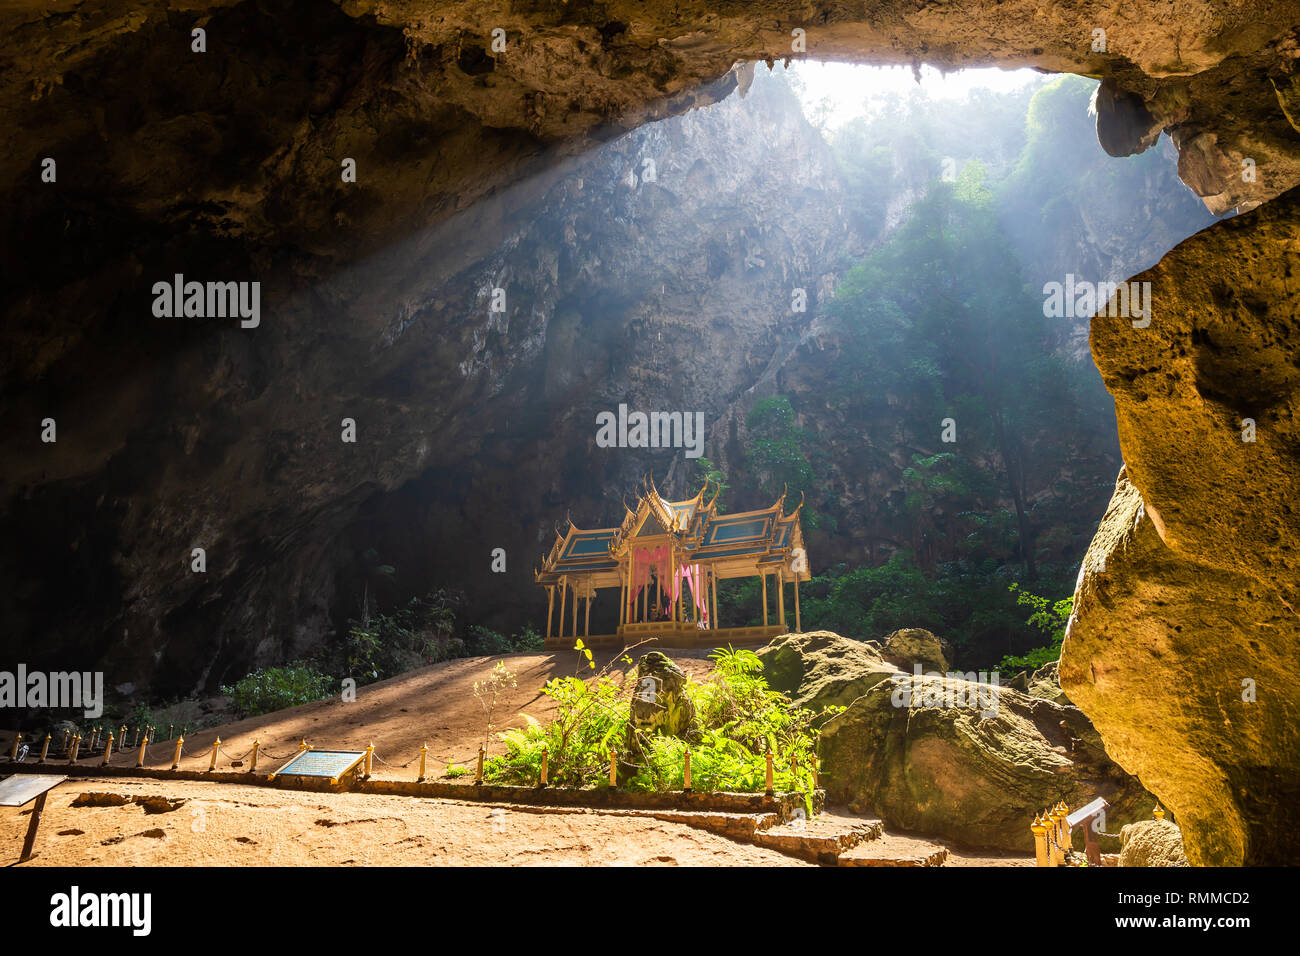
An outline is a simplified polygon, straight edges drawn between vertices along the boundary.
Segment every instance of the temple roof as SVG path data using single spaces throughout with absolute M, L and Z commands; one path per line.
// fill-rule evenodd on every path
M 794 549 L 803 547 L 799 515 L 803 502 L 790 514 L 784 514 L 784 494 L 770 508 L 734 514 L 718 514 L 715 505 L 720 488 L 706 501 L 709 482 L 693 498 L 672 502 L 661 496 L 652 482 L 644 482 L 635 509 L 625 506 L 625 517 L 617 528 L 582 530 L 571 523 L 566 533 L 559 535 L 535 576 L 539 584 L 555 584 L 564 577 L 588 579 L 598 588 L 620 584 L 619 569 L 629 551 L 642 545 L 673 543 L 683 560 L 690 563 L 710 563 L 724 578 L 770 571 L 788 561 Z M 802 581 L 810 577 L 806 569 L 797 574 Z

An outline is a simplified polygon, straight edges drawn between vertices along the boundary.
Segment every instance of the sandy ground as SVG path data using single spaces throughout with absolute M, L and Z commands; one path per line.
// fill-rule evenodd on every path
M 622 865 L 793 866 L 806 865 L 781 853 L 735 842 L 682 824 L 586 811 L 535 813 L 518 808 L 454 801 L 355 794 L 319 794 L 251 786 L 207 784 L 198 781 L 116 780 L 69 780 L 50 792 L 32 866 L 302 866 L 521 865 L 618 866 Z M 73 799 L 85 792 L 111 792 L 129 797 L 154 794 L 185 802 L 169 812 L 149 813 L 140 805 L 70 807 Z M 0 807 L 0 867 L 16 862 L 29 817 L 24 811 Z
M 538 813 L 522 808 L 412 797 L 310 793 L 253 786 L 140 779 L 71 779 L 50 792 L 32 865 L 115 866 L 182 865 L 804 865 L 791 857 L 677 823 L 592 811 Z M 232 758 L 245 758 L 256 737 L 262 744 L 258 772 L 275 770 L 304 738 L 316 749 L 359 750 L 375 743 L 374 778 L 415 780 L 421 743 L 429 745 L 428 778 L 471 785 L 473 773 L 452 780 L 444 775 L 448 763 L 472 769 L 481 741 L 492 755 L 506 748 L 486 727 L 487 717 L 473 690 L 503 660 L 517 685 L 497 699 L 496 731 L 525 723 L 522 713 L 546 721 L 555 709 L 539 688 L 552 677 L 591 673 L 572 652 L 455 660 L 358 688 L 353 703 L 334 698 L 195 733 L 185 740 L 182 769 L 207 769 L 214 739 L 222 738 L 218 769 L 232 770 Z M 71 807 L 72 800 L 88 791 L 161 796 L 185 802 L 170 812 L 148 813 L 139 805 Z M 16 862 L 28 821 L 27 811 L 0 807 L 0 866 Z M 948 866 L 1032 865 L 1032 858 L 973 854 L 950 848 Z M 667 651 L 696 680 L 711 671 L 706 650 Z M 145 766 L 170 767 L 175 744 L 163 741 L 149 748 Z M 135 766 L 135 751 L 112 759 L 115 766 Z M 614 656 L 606 652 L 595 657 L 601 668 Z
M 543 722 L 554 714 L 554 705 L 540 692 L 547 679 L 579 673 L 576 652 L 453 660 L 357 688 L 355 702 L 335 698 L 301 706 L 191 734 L 185 739 L 181 769 L 207 770 L 213 741 L 220 735 L 223 745 L 217 767 L 230 770 L 231 758 L 246 758 L 255 738 L 261 742 L 258 770 L 273 770 L 298 749 L 301 739 L 317 750 L 362 750 L 373 742 L 378 757 L 371 769 L 375 779 L 416 779 L 419 753 L 422 742 L 429 746 L 427 773 L 429 779 L 453 782 L 443 775 L 448 762 L 473 768 L 479 744 L 485 740 L 489 755 L 504 752 L 506 746 L 487 730 L 487 717 L 472 685 L 487 680 L 499 660 L 515 675 L 516 687 L 498 698 L 495 730 L 524 726 L 523 712 Z M 669 655 L 697 680 L 712 669 L 704 651 L 673 651 Z M 164 740 L 150 747 L 145 766 L 170 768 L 175 745 Z M 135 766 L 136 751 L 112 759 L 115 766 Z M 595 659 L 601 668 L 614 656 L 608 653 Z M 624 666 L 610 670 L 616 680 L 625 672 Z M 455 782 L 472 783 L 472 775 L 457 777 Z

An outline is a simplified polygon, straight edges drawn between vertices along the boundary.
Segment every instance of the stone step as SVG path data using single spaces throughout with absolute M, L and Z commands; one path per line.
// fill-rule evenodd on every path
M 880 819 L 852 814 L 823 812 L 808 820 L 797 819 L 760 829 L 754 835 L 753 840 L 756 844 L 812 862 L 835 866 L 843 853 L 862 844 L 878 839 L 884 830 Z
M 914 867 L 943 866 L 948 856 L 948 850 L 940 845 L 923 839 L 887 833 L 871 841 L 860 844 L 839 855 L 838 866 Z

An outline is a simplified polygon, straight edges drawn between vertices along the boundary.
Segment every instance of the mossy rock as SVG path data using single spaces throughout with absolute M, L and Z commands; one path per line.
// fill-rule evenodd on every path
M 817 711 L 833 705 L 846 706 L 869 690 L 878 682 L 898 673 L 897 669 L 885 661 L 875 649 L 863 643 L 826 631 L 781 635 L 757 652 L 763 663 L 763 675 L 771 688 L 786 694 L 797 705 Z
M 1079 710 L 1000 686 L 994 700 L 969 697 L 982 686 L 946 677 L 922 679 L 899 674 L 880 681 L 824 727 L 821 738 L 822 782 L 830 801 L 860 812 L 873 812 L 900 829 L 953 840 L 966 846 L 1032 853 L 1033 841 L 1029 826 L 1036 813 L 1062 800 L 1075 809 L 1099 796 L 1109 801 L 1108 827 L 1143 818 L 1154 801 L 1137 780 L 1109 760 L 1095 730 Z M 925 687 L 947 700 L 971 700 L 980 706 L 925 706 Z M 1103 837 L 1103 848 L 1117 849 L 1117 841 Z M 913 694 L 910 704 L 900 699 L 907 690 Z

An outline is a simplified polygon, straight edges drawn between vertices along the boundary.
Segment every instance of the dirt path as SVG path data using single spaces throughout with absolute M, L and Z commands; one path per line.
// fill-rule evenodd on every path
M 486 715 L 474 692 L 474 683 L 489 680 L 496 663 L 502 660 L 515 676 L 516 687 L 499 698 L 496 722 L 497 730 L 525 725 L 521 712 L 544 722 L 554 714 L 554 705 L 540 691 L 548 679 L 576 674 L 577 654 L 568 652 L 557 654 L 517 655 L 453 660 L 358 688 L 353 703 L 333 698 L 193 733 L 185 739 L 182 769 L 207 769 L 213 741 L 220 735 L 224 753 L 236 758 L 245 755 L 257 737 L 266 756 L 259 760 L 259 771 L 275 769 L 305 738 L 314 749 L 359 750 L 374 742 L 379 759 L 372 767 L 376 779 L 415 779 L 420 745 L 428 743 L 428 778 L 452 782 L 443 775 L 447 762 L 472 767 L 486 731 Z M 696 680 L 712 670 L 705 651 L 667 651 Z M 150 748 L 145 766 L 170 767 L 175 745 L 162 740 Z M 489 755 L 504 752 L 505 748 L 493 733 L 486 742 Z M 135 766 L 136 754 L 132 752 L 112 759 L 115 766 Z M 614 656 L 607 653 L 595 659 L 601 668 Z M 218 766 L 229 769 L 231 759 L 222 755 Z M 460 777 L 454 782 L 471 783 L 473 775 Z M 626 668 L 618 667 L 610 673 L 620 677 Z
M 804 864 L 781 853 L 741 843 L 682 824 L 592 812 L 539 813 L 475 803 L 346 793 L 323 794 L 201 782 L 118 779 L 114 780 L 69 780 L 50 793 L 32 866 L 145 866 L 548 865 L 619 866 L 624 865 L 795 866 Z M 94 791 L 133 797 L 155 795 L 185 802 L 167 812 L 147 812 L 141 804 L 71 807 L 77 795 Z M 16 861 L 27 823 L 27 814 L 5 807 L 0 810 L 0 867 Z

